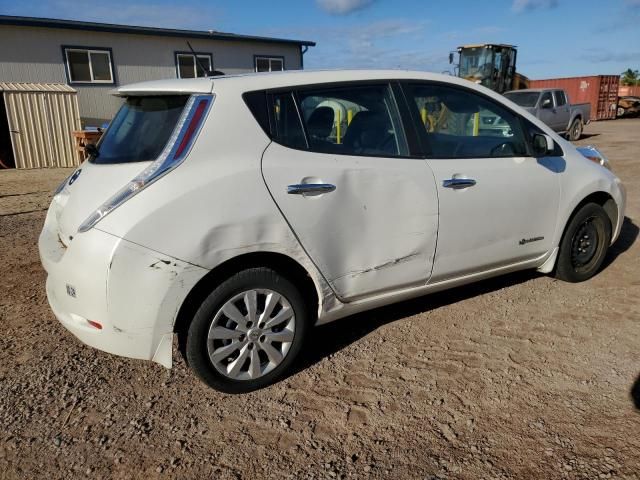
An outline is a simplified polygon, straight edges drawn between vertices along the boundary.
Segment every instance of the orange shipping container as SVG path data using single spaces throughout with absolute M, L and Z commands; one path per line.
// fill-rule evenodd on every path
M 640 97 L 640 85 L 636 86 L 626 86 L 620 85 L 618 92 L 619 97 L 628 96 L 633 96 Z
M 562 78 L 538 80 L 530 80 L 530 88 L 555 88 L 564 89 L 568 96 L 570 103 L 576 104 L 581 103 L 591 103 L 591 120 L 595 120 L 616 119 L 616 112 L 618 95 L 619 79 L 619 75 L 600 75 L 594 76 Z

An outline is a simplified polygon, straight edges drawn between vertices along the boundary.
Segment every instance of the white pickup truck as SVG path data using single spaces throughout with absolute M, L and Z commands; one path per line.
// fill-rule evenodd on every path
M 506 92 L 505 97 L 531 113 L 558 132 L 566 134 L 567 138 L 572 141 L 576 141 L 582 136 L 584 125 L 590 122 L 591 105 L 587 103 L 577 104 L 569 104 L 566 92 L 561 89 L 526 89 Z

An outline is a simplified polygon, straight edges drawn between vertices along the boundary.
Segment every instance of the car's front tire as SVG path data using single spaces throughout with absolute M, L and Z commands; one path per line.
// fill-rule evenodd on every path
M 570 282 L 579 282 L 587 280 L 596 274 L 603 263 L 611 238 L 612 229 L 610 220 L 604 209 L 600 205 L 593 203 L 586 203 L 573 215 L 566 228 L 560 246 L 556 268 L 556 278 Z
M 308 308 L 298 288 L 281 274 L 269 268 L 261 267 L 244 270 L 232 276 L 218 286 L 209 294 L 196 313 L 188 329 L 186 343 L 186 358 L 189 365 L 199 378 L 212 388 L 228 393 L 244 393 L 265 387 L 282 377 L 291 366 L 302 347 L 309 321 Z

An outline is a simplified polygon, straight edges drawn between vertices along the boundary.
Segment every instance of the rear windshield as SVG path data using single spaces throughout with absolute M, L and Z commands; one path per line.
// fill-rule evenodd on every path
M 158 157 L 167 143 L 173 131 L 184 108 L 189 96 L 157 96 L 129 97 L 116 115 L 97 146 L 97 154 L 92 157 L 91 162 L 99 164 L 110 164 L 151 161 Z
M 534 107 L 536 104 L 540 94 L 539 92 L 511 92 L 504 95 L 505 97 L 518 105 L 524 107 Z

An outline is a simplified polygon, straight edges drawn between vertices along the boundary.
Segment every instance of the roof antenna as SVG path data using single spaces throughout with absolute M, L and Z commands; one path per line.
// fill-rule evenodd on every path
M 190 50 L 194 57 L 195 61 L 197 65 L 204 73 L 206 77 L 208 77 L 212 75 L 212 71 L 208 69 L 204 68 L 204 67 L 200 61 L 197 54 L 196 53 L 188 40 L 186 42 Z

